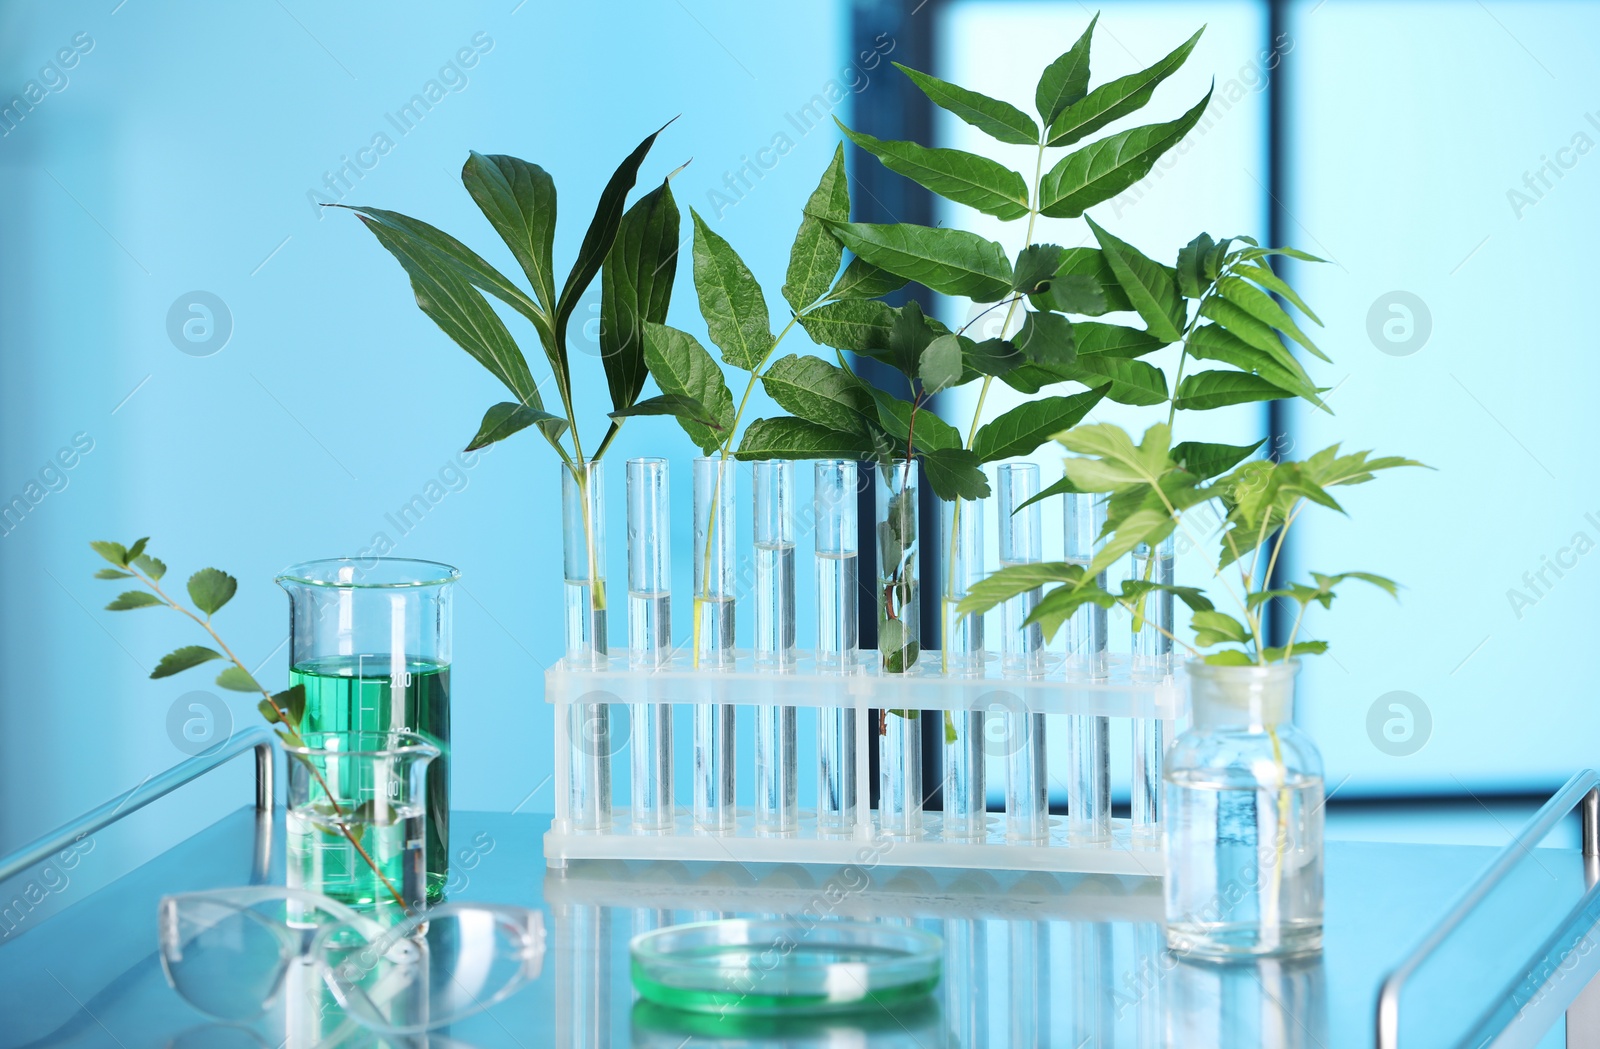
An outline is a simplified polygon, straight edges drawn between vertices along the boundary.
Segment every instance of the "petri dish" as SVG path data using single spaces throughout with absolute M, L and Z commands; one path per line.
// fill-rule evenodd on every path
M 630 943 L 632 983 L 645 1000 L 674 1009 L 725 1015 L 763 1016 L 892 1008 L 923 998 L 937 986 L 941 976 L 942 938 L 913 927 L 865 922 L 732 919 L 671 926 L 636 936 Z

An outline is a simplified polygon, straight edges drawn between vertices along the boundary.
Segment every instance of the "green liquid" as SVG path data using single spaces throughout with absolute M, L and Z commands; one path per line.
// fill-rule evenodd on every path
M 396 686 L 389 655 L 355 655 L 328 657 L 295 664 L 290 673 L 290 685 L 304 684 L 306 691 L 306 707 L 302 726 L 305 731 L 410 731 L 420 734 L 440 749 L 441 754 L 427 768 L 425 850 L 428 901 L 442 900 L 448 876 L 449 850 L 449 712 L 450 666 L 418 660 L 406 662 L 403 681 Z

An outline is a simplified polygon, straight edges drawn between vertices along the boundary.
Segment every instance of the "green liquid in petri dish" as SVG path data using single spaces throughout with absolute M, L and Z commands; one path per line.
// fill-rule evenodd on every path
M 296 664 L 290 672 L 290 684 L 306 686 L 306 705 L 302 726 L 305 731 L 412 731 L 439 747 L 440 757 L 431 762 L 427 771 L 425 849 L 428 902 L 442 900 L 448 877 L 449 849 L 449 779 L 450 733 L 449 714 L 450 666 L 419 660 L 406 661 L 398 688 L 395 682 L 396 672 L 388 655 L 329 656 Z

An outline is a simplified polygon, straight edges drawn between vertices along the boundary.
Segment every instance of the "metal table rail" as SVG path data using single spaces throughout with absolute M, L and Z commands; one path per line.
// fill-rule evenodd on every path
M 1524 971 L 1532 974 L 1541 971 L 1540 962 L 1554 955 L 1559 960 L 1565 931 L 1575 928 L 1581 938 L 1594 926 L 1594 921 L 1582 922 L 1600 899 L 1600 773 L 1586 769 L 1572 777 L 1506 846 L 1405 960 L 1387 975 L 1380 989 L 1376 1013 L 1376 1044 L 1379 1049 L 1400 1049 L 1401 994 L 1408 980 L 1433 956 L 1487 898 L 1575 808 L 1581 808 L 1581 847 L 1587 891 Z M 1600 983 L 1573 980 L 1561 1004 L 1578 1008 L 1569 1010 L 1568 1048 L 1600 1046 L 1600 1031 L 1585 1021 L 1595 1019 Z M 1508 1012 L 1500 1002 L 1478 1022 L 1478 1028 L 1461 1045 L 1492 1045 L 1519 1017 L 1521 1009 Z M 1517 988 L 1508 988 L 1507 1003 Z
M 253 750 L 255 755 L 255 806 L 258 813 L 265 816 L 265 829 L 270 841 L 271 819 L 274 803 L 274 754 L 277 737 L 268 727 L 257 725 L 235 733 L 215 749 L 196 755 L 126 791 L 69 823 L 0 858 L 0 883 L 70 846 L 81 837 L 93 834 L 225 764 L 246 751 Z

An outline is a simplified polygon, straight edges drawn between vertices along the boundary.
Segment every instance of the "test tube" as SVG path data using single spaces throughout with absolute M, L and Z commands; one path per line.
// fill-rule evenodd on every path
M 1024 710 L 1003 715 L 1008 719 L 1006 785 L 1007 839 L 1017 841 L 1044 841 L 1048 836 L 1048 790 L 1045 715 Z M 1039 502 L 1017 509 L 1038 494 L 1040 473 L 1037 463 L 1002 464 L 997 470 L 997 493 L 999 516 L 999 558 L 1003 568 L 1042 562 L 1042 508 Z M 1045 670 L 1045 647 L 1041 625 L 1023 623 L 1042 598 L 1041 586 L 1010 599 L 1002 606 L 1003 641 L 1002 671 L 1008 676 L 1030 678 L 1042 676 Z
M 1109 754 L 1109 717 L 1074 713 L 1067 718 L 1069 753 L 1068 800 L 1068 839 L 1093 844 L 1108 842 L 1111 837 Z M 1094 682 L 1106 680 L 1109 674 L 1108 625 L 1106 609 L 1087 603 L 1072 616 L 1067 625 L 1067 679 Z M 1065 549 L 1067 562 L 1088 568 L 1100 546 L 1100 535 L 1105 519 L 1105 504 L 1094 494 L 1070 493 L 1065 496 Z M 1100 587 L 1106 586 L 1106 573 L 1102 570 L 1095 579 Z
M 942 543 L 940 552 L 947 558 L 941 605 L 943 612 L 942 670 L 948 675 L 966 676 L 981 675 L 984 670 L 984 620 L 981 614 L 958 617 L 957 609 L 971 587 L 984 579 L 985 571 L 983 523 L 986 501 L 960 499 L 941 503 Z M 953 741 L 947 738 L 944 746 L 943 835 L 948 839 L 967 840 L 984 837 L 987 833 L 986 816 L 985 710 L 961 710 L 944 712 L 955 729 Z
M 919 521 L 915 462 L 897 459 L 890 466 L 878 468 L 876 519 L 879 548 L 876 596 L 880 658 L 886 674 L 911 672 L 920 656 Z M 882 833 L 894 837 L 920 837 L 923 830 L 922 810 L 923 798 L 920 710 L 882 711 L 876 727 L 880 742 L 879 820 Z
M 846 460 L 820 460 L 814 464 L 815 580 L 818 624 L 817 661 L 819 672 L 848 674 L 856 668 L 858 643 L 858 599 L 857 462 Z M 825 834 L 851 834 L 856 820 L 857 793 L 856 770 L 856 711 L 854 707 L 825 707 L 818 710 L 818 830 Z
M 654 670 L 670 662 L 672 650 L 670 615 L 670 511 L 668 463 L 665 459 L 646 457 L 627 461 L 630 667 L 636 670 Z M 674 816 L 672 772 L 672 705 L 646 702 L 632 706 L 632 804 L 634 825 L 643 830 L 660 830 L 671 826 Z
M 734 514 L 735 462 L 721 457 L 698 457 L 694 462 L 694 648 L 696 667 L 705 670 L 731 669 L 734 665 L 735 523 Z M 724 703 L 701 703 L 694 707 L 694 817 L 697 830 L 716 833 L 731 830 L 735 820 L 735 706 Z
M 580 462 L 572 466 L 562 465 L 562 504 L 564 552 L 566 663 L 571 669 L 603 668 L 608 662 L 605 572 L 605 529 L 603 475 L 600 462 Z M 612 821 L 611 788 L 610 704 L 590 700 L 588 693 L 567 707 L 569 756 L 569 818 L 575 828 L 586 830 L 607 829 Z
M 1154 718 L 1135 718 L 1132 725 L 1132 750 L 1131 819 L 1133 840 L 1149 846 L 1159 841 L 1162 763 L 1164 758 L 1166 734 L 1162 720 Z M 1170 591 L 1152 591 L 1145 595 L 1142 605 L 1143 623 L 1133 636 L 1132 672 L 1136 681 L 1158 682 L 1170 679 L 1173 672 L 1174 597 Z M 1175 541 L 1170 535 L 1153 549 L 1142 543 L 1133 552 L 1134 579 L 1172 586 L 1175 576 Z
M 794 462 L 785 460 L 767 460 L 753 463 L 754 503 L 756 666 L 776 673 L 793 669 L 795 658 L 795 579 Z M 798 828 L 796 710 L 793 706 L 757 705 L 755 715 L 757 830 L 769 834 L 790 834 Z

